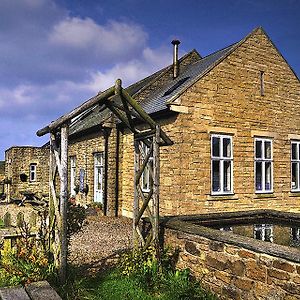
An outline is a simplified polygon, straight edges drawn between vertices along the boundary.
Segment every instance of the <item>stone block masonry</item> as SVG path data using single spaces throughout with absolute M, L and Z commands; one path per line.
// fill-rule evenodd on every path
M 207 234 L 205 237 L 197 234 L 194 227 L 185 222 L 180 221 L 174 223 L 170 222 L 165 229 L 165 244 L 180 249 L 179 261 L 177 266 L 180 268 L 190 268 L 193 275 L 200 279 L 203 285 L 217 294 L 222 299 L 244 300 L 283 299 L 295 300 L 300 299 L 300 252 L 299 250 L 255 240 L 241 237 L 241 241 L 249 239 L 249 246 L 252 242 L 252 247 L 247 247 L 247 243 L 237 242 L 230 241 L 230 233 L 226 233 L 215 230 L 202 228 L 203 232 L 207 229 Z M 272 247 L 279 247 L 273 254 L 263 253 L 264 246 L 266 251 Z M 278 250 L 281 246 L 285 253 L 284 257 L 280 257 Z M 257 251 L 253 250 L 258 245 L 262 245 L 257 247 Z M 218 242 L 218 236 L 222 237 Z

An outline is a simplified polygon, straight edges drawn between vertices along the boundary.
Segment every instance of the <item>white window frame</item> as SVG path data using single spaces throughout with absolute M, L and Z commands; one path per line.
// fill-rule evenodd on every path
M 273 140 L 269 138 L 258 138 L 258 137 L 254 139 L 254 181 L 255 193 L 261 194 L 262 193 L 273 193 L 273 187 L 274 183 L 273 174 Z M 261 184 L 262 182 L 262 188 L 261 190 L 257 190 L 256 181 L 256 163 L 261 161 L 262 165 L 262 179 Z M 271 185 L 270 189 L 266 189 L 265 186 L 265 179 L 266 163 L 270 163 L 269 162 L 271 163 Z M 262 147 L 261 151 L 262 153 L 262 157 L 257 159 L 256 154 L 256 144 L 257 140 L 262 142 Z M 271 158 L 265 158 L 265 142 L 270 142 L 271 146 Z
M 214 195 L 229 195 L 234 193 L 233 190 L 233 139 L 231 135 L 219 134 L 213 134 L 212 133 L 210 142 L 211 144 L 211 194 Z M 216 161 L 220 161 L 220 191 L 213 191 L 213 162 Z M 225 161 L 230 162 L 231 167 L 230 182 L 230 190 L 228 191 L 224 191 L 224 163 Z M 223 141 L 225 138 L 230 139 L 230 157 L 224 157 L 223 154 Z M 219 150 L 220 156 L 214 156 L 213 153 L 213 138 L 220 138 L 220 148 Z
M 152 164 L 152 173 L 153 171 L 153 153 L 149 158 L 148 162 L 141 176 L 141 186 L 142 192 L 149 193 L 150 191 L 151 182 L 150 181 L 151 176 L 150 175 L 150 169 Z M 146 157 L 149 151 L 149 147 L 144 143 L 142 143 L 142 147 L 145 157 Z M 144 158 L 141 160 L 144 161 Z
M 300 241 L 300 228 L 298 227 L 291 227 L 291 242 L 294 242 L 299 243 Z M 295 233 L 292 232 L 295 231 Z M 294 238 L 295 235 L 295 240 Z
M 290 149 L 291 153 L 290 154 L 291 162 L 290 167 L 291 165 L 291 191 L 294 192 L 300 192 L 300 141 L 291 141 L 291 145 Z M 296 169 L 296 188 L 293 188 L 293 182 L 292 165 L 295 164 L 296 164 L 297 168 Z M 292 154 L 292 149 L 294 143 L 296 146 L 296 157 L 297 158 L 293 159 Z
M 32 182 L 36 182 L 37 180 L 37 164 L 35 163 L 31 163 L 29 169 L 29 181 Z
M 256 240 L 256 232 L 259 231 L 261 231 L 262 241 L 266 241 L 266 230 L 270 230 L 271 232 L 270 237 L 270 241 L 272 244 L 274 240 L 273 229 L 273 225 L 269 224 L 255 224 L 254 227 L 253 236 Z M 257 240 L 261 240 L 259 239 L 257 239 Z
M 75 196 L 76 194 L 75 190 L 74 190 L 76 186 L 76 156 L 71 156 L 70 159 L 70 192 L 71 196 Z

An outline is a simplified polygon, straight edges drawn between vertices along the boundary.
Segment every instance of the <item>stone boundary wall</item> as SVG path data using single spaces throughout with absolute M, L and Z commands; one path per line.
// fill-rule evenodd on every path
M 32 213 L 35 213 L 37 216 L 37 212 L 31 205 L 29 206 L 20 206 L 13 204 L 1 204 L 0 207 L 0 219 L 2 219 L 3 220 L 6 213 L 9 213 L 11 216 L 11 225 L 13 226 L 17 226 L 17 215 L 20 213 L 22 213 L 24 217 L 24 221 L 30 224 L 31 220 Z
M 210 289 L 214 292 L 222 299 L 252 300 L 265 299 L 287 300 L 300 299 L 300 251 L 289 247 L 276 245 L 229 233 L 211 229 L 181 221 L 174 221 L 170 220 L 165 226 L 164 231 L 164 243 L 175 248 L 179 247 L 179 255 L 178 268 L 190 268 L 193 275 L 201 279 L 203 286 Z

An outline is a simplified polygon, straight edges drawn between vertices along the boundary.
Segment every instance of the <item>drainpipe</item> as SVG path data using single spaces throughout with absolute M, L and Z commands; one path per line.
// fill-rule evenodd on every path
M 178 54 L 178 46 L 180 43 L 180 41 L 178 40 L 174 40 L 170 43 L 172 43 L 174 47 L 173 48 L 173 77 L 174 79 L 178 77 L 179 73 L 179 69 Z

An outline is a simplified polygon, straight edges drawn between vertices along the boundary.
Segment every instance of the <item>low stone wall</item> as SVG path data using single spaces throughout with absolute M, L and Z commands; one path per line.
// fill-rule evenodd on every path
M 190 268 L 192 272 L 196 277 L 201 279 L 204 286 L 219 295 L 220 299 L 243 299 L 247 300 L 268 299 L 284 300 L 300 299 L 300 251 L 296 249 L 260 241 L 226 232 L 215 230 L 201 226 L 178 220 L 167 222 L 164 231 L 165 244 L 174 247 L 179 247 L 180 251 L 178 265 L 179 268 Z
M 11 223 L 12 226 L 17 226 L 17 221 L 18 217 L 17 217 L 20 212 L 24 217 L 25 222 L 30 223 L 31 223 L 31 221 L 33 213 L 35 213 L 37 216 L 37 212 L 31 205 L 25 206 L 19 206 L 15 204 L 1 204 L 0 207 L 0 219 L 2 219 L 2 221 L 7 213 L 11 214 L 10 215 Z

